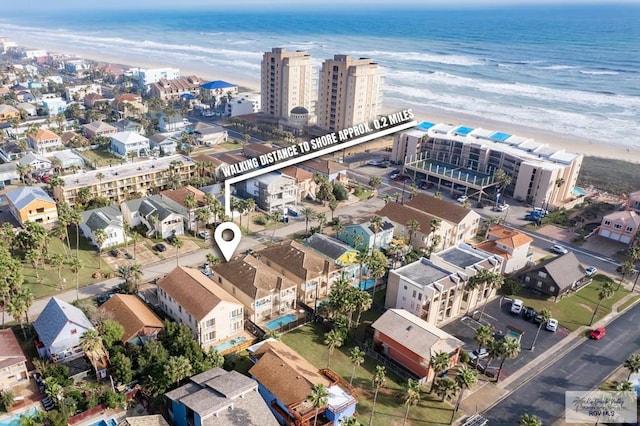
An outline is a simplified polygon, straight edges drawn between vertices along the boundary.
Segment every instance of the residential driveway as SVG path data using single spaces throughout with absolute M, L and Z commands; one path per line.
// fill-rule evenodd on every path
M 492 325 L 497 334 L 506 335 L 508 325 L 524 332 L 521 338 L 521 352 L 517 358 L 506 361 L 502 372 L 501 379 L 509 376 L 532 361 L 561 340 L 568 336 L 569 331 L 560 324 L 556 332 L 548 332 L 542 327 L 533 352 L 531 348 L 537 329 L 537 325 L 530 321 L 525 320 L 521 315 L 514 315 L 510 314 L 511 300 L 499 298 L 486 305 L 481 324 L 476 320 L 479 316 L 479 308 L 474 318 L 464 317 L 442 327 L 443 330 L 465 342 L 464 349 L 470 351 L 477 349 L 478 344 L 474 342 L 475 331 L 482 325 L 487 324 Z M 499 367 L 500 361 L 494 359 L 490 367 Z
M 583 243 L 581 247 L 583 248 L 605 256 L 612 257 L 616 255 L 619 251 L 625 249 L 629 246 L 623 243 L 599 236 L 595 234 L 590 237 Z
M 538 229 L 537 233 L 551 239 L 568 243 L 572 243 L 576 236 L 574 232 L 570 230 L 566 229 L 553 225 L 546 225 Z

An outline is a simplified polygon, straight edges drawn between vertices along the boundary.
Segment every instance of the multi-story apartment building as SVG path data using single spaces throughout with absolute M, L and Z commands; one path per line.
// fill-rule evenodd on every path
M 294 52 L 281 48 L 273 48 L 271 52 L 265 52 L 262 60 L 261 79 L 262 112 L 267 116 L 279 119 L 290 120 L 295 108 L 304 108 L 309 115 L 313 116 L 315 112 L 317 82 L 315 78 L 314 65 L 310 56 L 307 52 L 299 50 Z
M 164 68 L 144 69 L 137 68 L 129 70 L 137 81 L 139 87 L 144 88 L 148 85 L 160 81 L 161 79 L 172 80 L 180 78 L 180 73 L 179 69 L 173 68 Z
M 489 300 L 495 293 L 495 289 L 486 284 L 472 290 L 466 287 L 467 280 L 481 269 L 487 269 L 493 272 L 501 272 L 503 258 L 475 249 L 465 244 L 460 245 L 432 255 L 430 259 L 423 258 L 400 268 L 390 271 L 386 291 L 385 307 L 406 310 L 434 325 L 440 325 L 466 313 Z
M 334 55 L 334 59 L 325 60 L 322 65 L 318 87 L 317 126 L 331 132 L 373 120 L 380 113 L 382 102 L 382 77 L 378 64 L 371 59 L 365 58 L 354 59 L 346 55 Z
M 165 189 L 174 188 L 181 185 L 195 177 L 196 173 L 196 162 L 189 157 L 181 155 L 174 155 L 165 157 L 93 170 L 60 177 L 64 184 L 54 187 L 54 196 L 58 202 L 66 202 L 75 205 L 78 192 L 87 187 L 91 198 L 102 197 L 108 199 L 111 203 L 118 204 L 128 198 L 153 194 Z
M 294 312 L 296 307 L 296 283 L 290 279 L 283 276 L 251 255 L 237 257 L 228 262 L 223 262 L 212 268 L 212 280 L 243 303 L 251 321 L 256 322 L 263 322 L 287 313 Z
M 207 350 L 216 343 L 243 332 L 244 328 L 244 308 L 241 302 L 214 283 L 198 270 L 179 266 L 157 282 L 158 289 L 157 293 L 160 306 L 174 321 L 187 325 L 191 330 L 203 349 Z
M 193 75 L 185 78 L 167 79 L 163 78 L 156 82 L 149 84 L 148 91 L 149 96 L 165 100 L 176 100 L 182 96 L 187 94 L 197 96 L 200 91 L 200 87 L 205 81 L 196 76 Z
M 237 183 L 236 188 L 240 195 L 253 198 L 259 208 L 268 212 L 278 209 L 282 209 L 300 202 L 300 198 L 297 185 L 295 179 L 279 172 L 273 172 Z
M 417 180 L 424 179 L 444 188 L 458 189 L 468 195 L 474 195 L 488 188 L 498 186 L 499 182 L 495 181 L 494 174 L 496 170 L 501 169 L 512 179 L 504 194 L 538 206 L 547 205 L 551 208 L 559 208 L 567 201 L 573 198 L 573 192 L 583 160 L 583 154 L 573 154 L 530 139 L 492 130 L 423 122 L 414 129 L 396 135 L 392 154 L 392 158 L 405 164 L 405 171 Z
M 102 93 L 102 87 L 98 84 L 82 84 L 84 85 L 69 86 L 65 88 L 66 99 L 69 101 L 79 101 L 83 99 L 87 94 L 93 93 L 101 95 Z

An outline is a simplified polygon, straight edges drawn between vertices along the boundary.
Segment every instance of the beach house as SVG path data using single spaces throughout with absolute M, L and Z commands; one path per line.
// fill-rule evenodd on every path
M 6 193 L 6 197 L 10 212 L 16 219 L 21 226 L 25 226 L 26 221 L 40 223 L 44 225 L 50 225 L 58 222 L 58 215 L 56 202 L 40 187 L 21 187 Z

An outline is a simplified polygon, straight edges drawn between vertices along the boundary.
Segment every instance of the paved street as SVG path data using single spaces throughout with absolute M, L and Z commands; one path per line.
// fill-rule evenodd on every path
M 555 333 L 547 331 L 542 327 L 534 351 L 530 350 L 538 327 L 531 321 L 526 320 L 522 315 L 514 315 L 510 313 L 511 302 L 507 299 L 497 298 L 486 305 L 481 324 L 477 320 L 479 316 L 479 312 L 474 313 L 473 317 L 464 317 L 442 327 L 443 330 L 457 337 L 465 343 L 464 350 L 471 351 L 479 347 L 474 341 L 475 332 L 482 325 L 490 324 L 498 334 L 506 335 L 508 331 L 507 327 L 511 326 L 524 332 L 521 338 L 521 353 L 516 359 L 506 361 L 502 370 L 501 380 L 508 377 L 516 371 L 531 362 L 541 354 L 569 335 L 568 330 L 560 325 Z M 500 363 L 499 359 L 491 362 L 491 371 L 497 372 Z M 480 363 L 486 364 L 486 360 Z
M 584 339 L 577 346 L 548 366 L 530 380 L 519 383 L 510 395 L 485 413 L 490 425 L 516 425 L 520 415 L 526 412 L 538 416 L 545 425 L 550 425 L 557 421 L 561 421 L 564 412 L 565 390 L 586 391 L 598 386 L 612 371 L 622 364 L 630 353 L 640 352 L 640 303 L 617 318 L 607 326 L 607 335 L 600 341 Z

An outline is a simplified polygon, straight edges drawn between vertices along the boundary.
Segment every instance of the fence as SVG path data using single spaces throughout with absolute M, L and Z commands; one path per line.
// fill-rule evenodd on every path
M 384 365 L 387 369 L 391 371 L 396 375 L 404 380 L 406 380 L 410 378 L 416 380 L 421 379 L 416 375 L 409 371 L 393 359 L 389 358 L 384 355 L 379 353 L 372 349 L 367 349 L 366 354 L 376 360 L 380 364 Z

